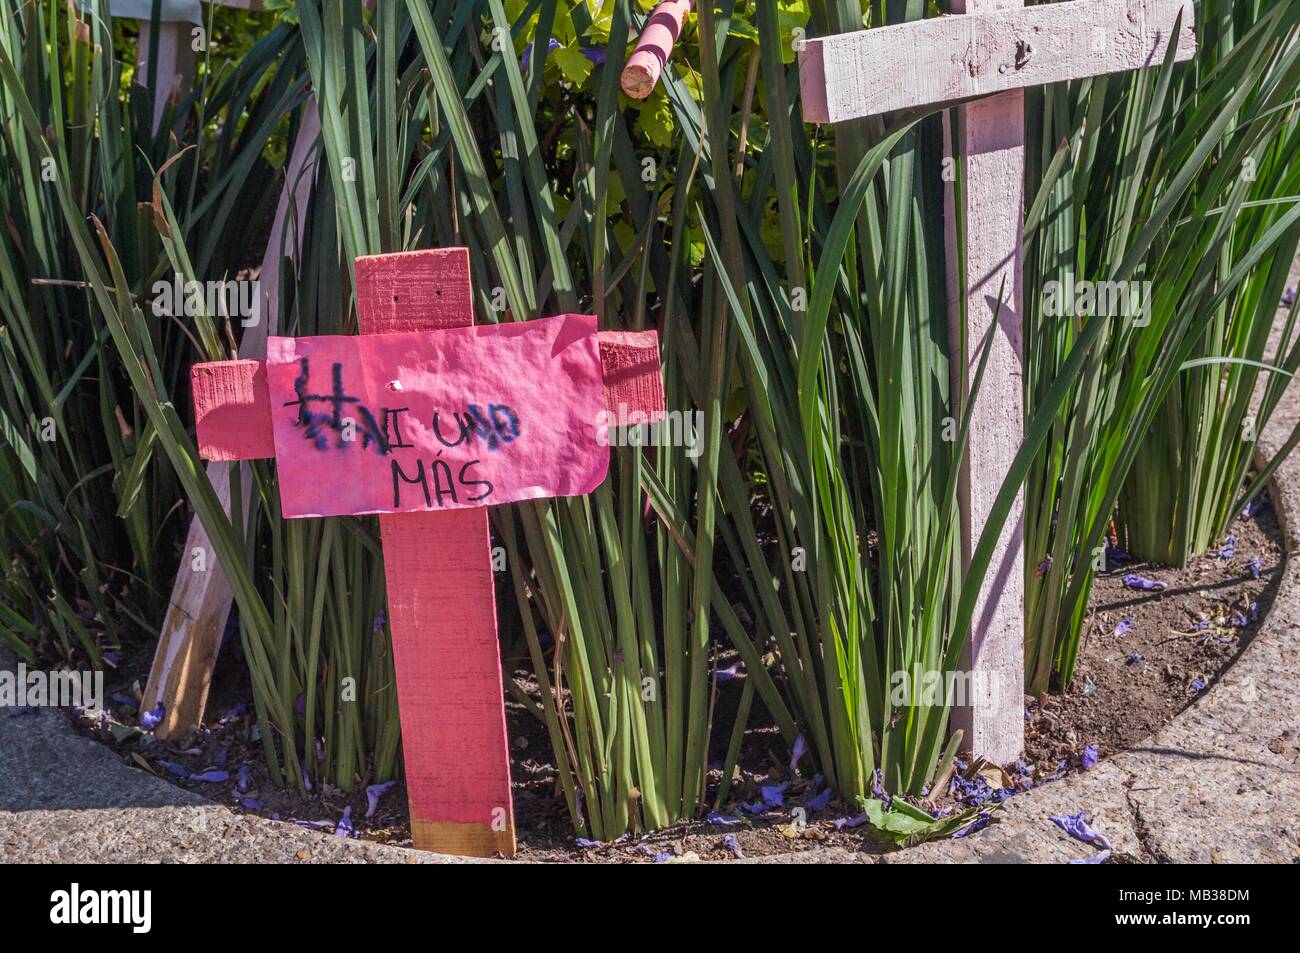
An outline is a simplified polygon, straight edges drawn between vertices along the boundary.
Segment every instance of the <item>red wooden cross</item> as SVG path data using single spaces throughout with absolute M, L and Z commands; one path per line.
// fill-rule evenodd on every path
M 471 856 L 514 855 L 515 839 L 486 504 L 584 491 L 604 476 L 607 454 L 598 470 L 592 466 L 598 422 L 582 420 L 594 401 L 601 410 L 623 406 L 657 419 L 664 407 L 656 333 L 595 333 L 594 317 L 572 316 L 464 330 L 474 323 L 468 251 L 459 248 L 362 257 L 355 262 L 360 330 L 367 337 L 273 339 L 270 363 L 246 360 L 197 364 L 192 374 L 199 448 L 206 460 L 278 459 L 285 515 L 382 511 L 380 521 L 413 840 L 417 848 Z M 481 389 L 453 409 L 443 402 L 440 424 L 412 412 L 406 420 L 390 408 L 429 406 L 429 391 L 445 397 L 467 381 Z M 518 410 L 522 405 L 537 410 L 544 401 L 550 406 L 545 423 Z M 344 414 L 356 433 L 348 446 L 339 437 Z M 554 368 L 554 378 L 540 380 L 530 368 Z

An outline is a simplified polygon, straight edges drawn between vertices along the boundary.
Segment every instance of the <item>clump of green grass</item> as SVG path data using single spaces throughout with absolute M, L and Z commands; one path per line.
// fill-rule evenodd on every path
M 1294 105 L 1300 55 L 1294 43 L 1300 11 L 1288 3 L 1205 3 L 1200 7 L 1198 57 L 1189 64 L 1053 87 L 1031 96 L 1038 200 L 1027 247 L 1026 288 L 1027 395 L 1032 409 L 1056 383 L 1065 358 L 1089 332 L 1098 338 L 1072 396 L 1055 421 L 1054 435 L 1027 482 L 1027 689 L 1042 692 L 1055 676 L 1066 684 L 1072 678 L 1094 573 L 1105 566 L 1118 502 L 1124 543 L 1151 557 L 1176 562 L 1221 531 L 1237 506 L 1254 439 L 1239 440 L 1259 367 L 1235 362 L 1261 353 L 1274 315 L 1264 299 L 1280 293 L 1280 280 L 1295 250 L 1300 208 L 1292 199 L 1297 172 Z M 1129 313 L 1059 317 L 1048 312 L 1047 282 L 1076 287 L 1081 281 L 1138 283 L 1140 305 Z M 1275 374 L 1259 416 L 1266 417 L 1284 379 Z M 1277 360 L 1294 368 L 1294 346 L 1286 343 Z

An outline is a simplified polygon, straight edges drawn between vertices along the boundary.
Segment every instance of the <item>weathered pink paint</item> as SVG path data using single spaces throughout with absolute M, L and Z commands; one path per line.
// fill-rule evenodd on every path
M 1187 60 L 1195 54 L 1194 9 L 1191 0 L 1078 0 L 1027 7 L 1003 0 L 980 3 L 970 0 L 966 15 L 938 17 L 806 41 L 799 55 L 804 118 L 816 123 L 836 122 L 929 104 L 955 101 L 1009 90 L 1157 65 L 1162 61 L 1180 10 L 1182 14 L 1176 60 Z
M 245 359 L 194 364 L 191 376 L 196 425 L 196 440 L 202 459 L 213 461 L 272 459 L 276 456 L 266 364 L 264 360 Z M 603 408 L 615 421 L 621 413 L 643 415 L 647 423 L 662 419 L 665 409 L 657 332 L 600 331 L 596 334 L 601 363 Z M 443 300 L 458 292 L 457 286 L 445 282 L 442 295 L 422 308 L 411 303 L 422 291 L 421 285 L 407 284 L 398 295 L 418 313 L 443 311 L 450 303 Z M 382 261 L 393 256 L 368 256 L 355 260 L 364 275 L 370 262 Z M 382 321 L 385 315 L 379 314 L 372 322 Z M 462 302 L 469 308 L 469 297 Z
M 595 315 L 566 314 L 532 320 L 428 331 L 271 338 L 268 344 L 267 374 L 282 515 L 286 518 L 439 511 L 591 493 L 607 476 L 610 453 L 599 437 L 599 422 L 606 416 L 602 367 Z
M 952 0 L 950 6 L 959 14 L 807 41 L 799 56 L 804 118 L 814 122 L 836 122 L 900 109 L 981 97 L 959 107 L 956 144 L 944 128 L 946 154 L 960 156 L 963 187 L 966 274 L 956 274 L 955 196 L 951 184 L 946 194 L 950 335 L 964 347 L 965 362 L 954 363 L 953 391 L 966 398 L 981 345 L 993 334 L 989 363 L 972 411 L 968 451 L 960 478 L 960 549 L 967 565 L 1004 479 L 1024 438 L 1022 296 L 1024 189 L 1024 87 L 1155 65 L 1162 63 L 1180 13 L 1176 60 L 1193 57 L 1196 45 L 1191 0 L 1082 0 L 1023 8 L 1023 0 Z M 1023 750 L 1023 496 L 1019 495 L 1002 529 L 976 608 L 961 667 L 982 677 L 971 682 L 980 695 L 954 713 L 954 725 L 965 732 L 965 744 L 976 754 L 1001 763 L 1015 759 Z
M 653 11 L 633 53 L 628 59 L 621 75 L 621 84 L 625 93 L 634 99 L 645 99 L 651 94 L 671 53 L 684 21 L 692 6 L 692 0 L 663 0 Z

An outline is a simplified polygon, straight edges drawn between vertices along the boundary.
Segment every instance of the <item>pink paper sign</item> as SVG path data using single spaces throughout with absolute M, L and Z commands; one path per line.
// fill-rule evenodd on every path
M 595 316 L 565 315 L 526 322 L 410 333 L 268 339 L 267 373 L 283 515 L 288 518 L 440 510 L 589 493 L 605 479 L 611 451 L 597 439 L 605 399 Z

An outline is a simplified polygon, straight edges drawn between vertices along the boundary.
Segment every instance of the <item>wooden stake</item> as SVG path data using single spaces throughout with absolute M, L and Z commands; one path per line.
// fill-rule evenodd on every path
M 157 132 L 170 99 L 188 84 L 195 71 L 195 57 L 191 44 L 191 24 L 187 22 L 164 22 L 159 25 L 153 108 L 153 133 Z M 150 71 L 148 59 L 152 42 L 152 24 L 147 20 L 140 20 L 137 43 L 135 83 L 143 86 L 147 83 Z
M 514 855 L 516 847 L 494 588 L 486 507 L 442 512 L 380 515 L 380 521 L 413 842 L 418 849 L 473 856 Z M 467 249 L 449 249 L 359 258 L 356 262 L 358 316 L 361 334 L 437 330 L 473 324 L 473 306 Z
M 1022 88 L 975 100 L 957 111 L 966 240 L 966 284 L 950 284 L 949 341 L 965 343 L 964 361 L 953 361 L 953 390 L 965 405 L 981 347 L 989 333 L 994 336 L 988 367 L 973 407 L 966 455 L 962 462 L 959 489 L 961 515 L 959 535 L 963 566 L 968 565 L 1003 481 L 1023 440 L 1023 334 L 1021 274 L 1023 261 L 1024 95 Z M 974 696 L 953 710 L 953 727 L 964 732 L 963 746 L 998 764 L 1015 760 L 1023 751 L 1024 523 L 1022 490 L 1005 521 L 974 611 L 971 632 L 962 651 L 961 670 L 979 674 L 968 683 Z M 1021 0 L 953 0 L 958 12 L 979 12 Z M 958 261 L 955 231 L 947 229 L 948 263 Z M 953 183 L 947 185 L 946 204 L 953 203 Z M 965 333 L 960 325 L 965 304 Z
M 201 521 L 192 519 L 142 701 L 142 710 L 151 710 L 161 701 L 164 715 L 154 734 L 165 741 L 183 734 L 201 722 L 217 656 L 234 597 Z M 294 259 L 300 252 L 317 160 L 315 149 L 320 129 L 319 116 L 314 99 L 307 100 L 259 274 L 259 322 L 244 329 L 240 344 L 241 354 L 252 359 L 264 355 L 267 335 L 277 327 L 282 253 Z M 224 508 L 230 512 L 229 466 L 223 462 L 209 463 L 206 473 Z M 247 465 L 242 470 L 242 513 L 248 511 L 253 481 Z M 257 458 L 258 453 L 223 458 L 229 460 Z

